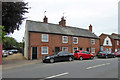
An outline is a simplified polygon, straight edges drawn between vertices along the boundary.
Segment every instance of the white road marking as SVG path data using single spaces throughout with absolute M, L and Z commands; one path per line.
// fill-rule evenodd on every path
M 86 68 L 87 69 L 95 68 L 98 67 L 106 65 L 109 65 L 111 63 L 105 63 L 107 64 L 103 64 L 90 67 Z
M 66 75 L 70 73 L 66 72 L 64 73 L 60 73 L 62 74 L 55 75 L 48 77 L 46 77 L 46 79 L 55 78 L 56 77 Z

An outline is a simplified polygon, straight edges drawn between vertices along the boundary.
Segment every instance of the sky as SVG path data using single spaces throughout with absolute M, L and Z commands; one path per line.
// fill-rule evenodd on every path
M 26 14 L 25 13 L 24 17 L 27 17 L 20 26 L 20 30 L 18 32 L 16 29 L 14 33 L 9 35 L 10 36 L 15 38 L 18 42 L 22 42 L 22 40 L 24 36 L 25 30 L 25 26 L 26 20 L 41 21 L 42 23 L 45 14 L 48 18 L 48 23 L 51 23 L 58 24 L 58 23 L 63 15 L 63 12 L 66 19 L 66 25 L 69 26 L 82 28 L 87 29 L 89 29 L 89 25 L 92 24 L 93 28 L 93 33 L 94 33 L 98 36 L 103 33 L 109 34 L 114 33 L 118 33 L 118 1 L 120 0 L 25 0 L 23 1 L 28 2 L 28 7 L 32 7 L 28 10 L 30 12 Z M 46 12 L 44 15 L 44 12 L 45 10 Z

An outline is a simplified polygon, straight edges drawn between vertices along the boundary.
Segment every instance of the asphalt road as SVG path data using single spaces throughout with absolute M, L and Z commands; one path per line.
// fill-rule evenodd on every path
M 49 63 L 42 63 L 26 66 L 21 67 L 12 69 L 3 70 L 2 73 L 2 77 L 5 78 L 41 78 L 45 79 L 58 78 L 118 78 L 118 58 L 109 58 L 107 59 L 98 59 L 88 60 L 78 61 L 80 60 L 75 60 L 71 62 L 67 61 L 69 62 L 59 62 L 51 64 Z

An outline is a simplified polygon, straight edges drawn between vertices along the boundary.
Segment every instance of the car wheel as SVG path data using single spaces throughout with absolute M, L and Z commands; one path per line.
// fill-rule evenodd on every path
M 116 56 L 113 56 L 114 59 Z
M 72 61 L 73 60 L 72 57 L 69 57 L 69 61 Z
M 108 56 L 105 56 L 105 58 L 108 58 Z
M 50 63 L 54 63 L 54 59 L 50 59 Z
M 83 57 L 81 55 L 80 60 L 83 60 Z
M 90 59 L 93 59 L 94 57 L 92 55 Z

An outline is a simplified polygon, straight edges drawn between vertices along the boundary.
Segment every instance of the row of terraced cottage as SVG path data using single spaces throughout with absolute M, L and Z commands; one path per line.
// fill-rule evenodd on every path
M 92 25 L 89 26 L 89 30 L 76 27 L 66 26 L 66 21 L 63 16 L 58 24 L 56 24 L 48 23 L 48 18 L 45 16 L 43 20 L 43 22 L 27 20 L 26 22 L 25 31 L 25 35 L 24 56 L 28 59 L 41 59 L 44 57 L 42 56 L 50 55 L 57 52 L 62 51 L 67 51 L 71 53 L 74 53 L 74 51 L 79 50 L 84 50 L 88 51 L 93 54 L 96 55 L 98 51 L 105 51 L 114 52 L 119 50 L 120 48 L 120 35 L 114 33 L 110 35 L 102 33 L 99 37 L 95 34 L 92 31 Z

